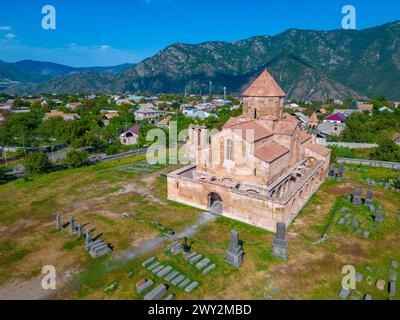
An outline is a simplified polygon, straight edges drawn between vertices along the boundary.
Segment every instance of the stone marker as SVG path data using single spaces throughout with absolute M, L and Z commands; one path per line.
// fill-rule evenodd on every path
M 379 206 L 377 211 L 376 214 L 374 221 L 378 223 L 382 223 L 384 222 L 384 218 L 382 212 L 382 208 L 383 207 Z
M 79 224 L 77 229 L 78 233 L 78 238 L 80 239 L 83 235 L 83 225 L 81 224 Z
M 57 230 L 61 230 L 62 228 L 62 220 L 60 215 L 58 213 L 56 216 L 56 228 Z
M 163 278 L 165 276 L 169 273 L 170 273 L 173 268 L 172 266 L 168 266 L 164 268 L 157 273 L 157 275 L 159 278 Z
M 158 266 L 151 271 L 156 274 L 157 273 L 162 270 L 165 266 L 164 265 L 160 265 Z
M 363 278 L 363 275 L 360 273 L 356 273 L 356 282 L 361 282 Z
M 392 298 L 393 297 L 396 295 L 396 282 L 392 281 L 390 281 L 389 284 L 389 294 Z
M 372 300 L 372 296 L 368 294 L 366 294 L 364 298 L 364 300 Z
M 230 235 L 230 245 L 226 252 L 226 257 L 225 262 L 228 264 L 238 268 L 242 265 L 244 252 L 241 247 L 239 243 L 239 235 L 237 231 L 235 230 L 231 230 Z
M 144 297 L 144 300 L 158 300 L 163 296 L 167 289 L 166 285 L 162 284 L 161 284 L 155 288 Z
M 337 180 L 340 181 L 342 180 L 343 176 L 344 168 L 343 164 L 340 163 L 338 166 L 338 171 L 336 175 Z
M 286 241 L 285 230 L 286 232 L 286 227 L 285 223 L 277 223 L 276 226 L 276 234 L 273 240 L 273 255 L 278 257 L 283 260 L 287 260 Z
M 332 164 L 331 162 L 329 171 L 328 175 L 330 179 L 333 179 L 335 176 L 336 166 L 333 162 Z
M 365 203 L 364 204 L 369 206 L 370 205 L 374 204 L 373 203 L 373 198 L 374 194 L 372 190 L 367 190 L 367 197 L 366 195 Z
M 342 288 L 339 294 L 339 297 L 342 299 L 347 299 L 350 293 L 350 290 L 348 289 Z
M 196 268 L 199 270 L 203 270 L 210 262 L 210 259 L 206 258 L 205 258 L 196 264 Z
M 383 280 L 377 280 L 376 285 L 377 289 L 380 290 L 384 290 L 385 286 L 385 281 Z
M 174 294 L 170 294 L 163 300 L 174 300 L 175 296 Z
M 164 278 L 166 281 L 171 282 L 172 280 L 173 279 L 180 274 L 179 273 L 178 271 L 172 271 L 172 272 L 165 276 Z
M 183 289 L 187 286 L 188 286 L 188 285 L 191 281 L 191 280 L 187 278 L 181 282 L 178 286 L 178 288 Z
M 216 266 L 217 265 L 213 264 L 209 266 L 205 269 L 204 268 L 203 274 L 206 275 L 210 273 L 210 272 L 216 268 Z
M 140 294 L 144 293 L 146 291 L 154 285 L 154 281 L 152 280 L 144 280 L 144 282 L 137 283 L 136 286 L 137 293 Z
M 354 194 L 352 199 L 352 203 L 358 205 L 362 204 L 361 195 L 362 191 L 362 187 L 357 185 L 356 187 L 355 185 L 355 189 Z
M 91 242 L 92 244 L 93 238 L 92 240 L 91 234 L 89 229 L 86 229 L 86 233 L 85 240 L 86 246 L 90 244 Z
M 395 260 L 392 260 L 391 263 L 391 267 L 396 268 L 397 268 L 398 264 L 399 263 Z
M 192 283 L 185 288 L 185 292 L 190 293 L 200 284 L 197 281 L 193 281 Z
M 359 222 L 355 220 L 351 223 L 352 227 L 358 228 L 359 226 Z
M 345 222 L 345 218 L 340 218 L 338 222 L 339 225 L 343 225 Z
M 178 276 L 171 281 L 171 284 L 175 286 L 176 286 L 180 283 L 185 279 L 185 276 L 184 275 L 180 275 Z
M 365 239 L 368 239 L 370 234 L 368 231 L 364 231 L 363 235 Z
M 392 281 L 396 282 L 397 280 L 397 273 L 393 270 L 389 270 L 389 280 Z
M 152 271 L 152 270 L 160 265 L 160 262 L 156 261 L 158 262 L 155 262 L 148 267 L 147 270 Z
M 185 261 L 186 259 L 187 261 L 191 259 L 192 258 L 197 255 L 197 252 L 193 252 L 189 254 L 188 253 L 185 257 Z
M 69 221 L 70 233 L 71 234 L 73 234 L 75 231 L 75 220 L 71 217 Z
M 345 219 L 349 219 L 352 215 L 353 214 L 348 213 L 345 215 Z
M 156 259 L 155 257 L 151 257 L 151 258 L 147 260 L 142 263 L 142 267 L 146 267 L 155 261 Z
M 198 262 L 203 256 L 200 254 L 195 255 L 197 256 L 192 257 L 189 261 L 190 264 L 193 264 Z

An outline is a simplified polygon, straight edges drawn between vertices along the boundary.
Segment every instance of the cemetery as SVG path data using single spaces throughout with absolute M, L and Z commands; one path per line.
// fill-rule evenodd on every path
M 339 299 L 358 300 L 400 299 L 397 280 L 400 251 L 396 243 L 400 243 L 400 193 L 384 185 L 399 176 L 399 172 L 387 168 L 353 167 L 346 165 L 338 180 L 339 167 L 335 167 L 334 179 L 327 179 L 289 226 L 277 225 L 275 233 L 224 217 L 218 216 L 197 227 L 202 211 L 167 200 L 165 175 L 178 166 L 168 166 L 146 173 L 123 171 L 116 169 L 143 160 L 140 156 L 95 165 L 91 167 L 51 173 L 30 181 L 14 181 L 0 188 L 6 200 L 0 204 L 0 226 L 3 236 L 0 242 L 0 297 L 5 295 L 4 290 L 17 283 L 21 295 L 26 281 L 40 276 L 41 266 L 51 264 L 57 269 L 60 289 L 48 298 L 71 299 L 161 299 Z M 344 265 L 353 265 L 357 272 L 356 290 L 342 291 L 341 282 L 343 275 L 341 271 Z

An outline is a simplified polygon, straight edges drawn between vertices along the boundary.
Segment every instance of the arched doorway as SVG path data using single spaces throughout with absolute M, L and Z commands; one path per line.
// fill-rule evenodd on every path
M 223 211 L 223 203 L 222 199 L 219 194 L 213 192 L 209 194 L 208 199 L 209 207 L 209 211 L 214 214 L 221 215 Z

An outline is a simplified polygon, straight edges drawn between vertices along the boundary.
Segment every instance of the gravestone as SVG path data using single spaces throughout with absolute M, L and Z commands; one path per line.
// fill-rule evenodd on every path
M 382 223 L 384 222 L 384 218 L 382 212 L 382 206 L 379 206 L 377 210 L 376 215 L 374 221 L 378 223 Z
M 210 262 L 210 259 L 206 258 L 205 258 L 196 264 L 196 268 L 199 270 L 203 270 Z
M 56 228 L 57 230 L 61 230 L 62 228 L 62 222 L 61 217 L 58 213 L 56 216 Z
M 286 234 L 285 236 L 286 227 L 285 223 L 277 223 L 276 228 L 276 234 L 273 240 L 273 255 L 278 257 L 283 260 L 287 260 L 286 241 Z
M 389 284 L 389 293 L 390 297 L 394 297 L 396 294 L 396 282 L 392 281 L 390 281 Z
M 150 292 L 144 297 L 144 300 L 158 300 L 164 295 L 167 290 L 167 286 L 163 284 L 161 284 L 158 286 Z
M 361 282 L 363 278 L 363 275 L 360 273 L 356 273 L 356 282 Z
M 83 225 L 81 224 L 79 224 L 77 229 L 78 233 L 78 238 L 80 239 L 83 235 Z
M 190 293 L 200 284 L 197 281 L 193 281 L 192 283 L 185 288 L 185 292 Z
M 168 301 L 173 300 L 174 300 L 175 296 L 175 295 L 171 293 L 171 294 L 168 295 L 164 300 Z
M 91 236 L 90 230 L 88 229 L 86 229 L 86 234 L 85 238 L 86 246 L 90 244 L 93 240 Z
M 160 261 L 159 263 L 158 261 L 153 263 L 146 269 L 150 271 L 151 271 L 153 270 L 160 265 Z
M 342 288 L 339 294 L 339 297 L 342 299 L 347 299 L 350 293 L 350 290 L 348 289 Z
M 338 222 L 339 225 L 343 225 L 345 222 L 345 218 L 340 218 Z
M 368 239 L 370 234 L 368 231 L 364 231 L 363 235 L 365 239 Z
M 178 276 L 171 281 L 171 284 L 175 286 L 176 286 L 180 283 L 185 279 L 185 276 L 184 275 L 180 275 Z
M 225 262 L 228 264 L 238 268 L 242 265 L 244 252 L 241 247 L 239 243 L 239 235 L 237 231 L 235 230 L 231 230 L 230 235 L 230 245 L 226 252 L 226 257 Z
M 172 271 L 172 272 L 165 276 L 164 279 L 169 282 L 170 282 L 176 277 L 180 274 L 179 273 L 178 271 Z
M 336 175 L 337 180 L 340 181 L 342 180 L 343 176 L 344 168 L 343 164 L 339 164 L 338 167 L 338 171 Z
M 154 281 L 152 280 L 143 280 L 145 281 L 141 281 L 136 284 L 136 289 L 138 294 L 142 294 L 154 285 Z
M 329 171 L 328 176 L 330 179 L 333 179 L 335 176 L 336 167 L 335 164 L 331 163 Z
M 374 194 L 372 190 L 367 190 L 367 195 L 365 201 L 365 205 L 373 205 L 373 198 Z
M 70 233 L 71 234 L 73 234 L 75 231 L 75 220 L 71 217 L 69 221 Z
M 188 286 L 191 281 L 191 280 L 187 278 L 181 282 L 178 286 L 178 288 L 183 289 Z
M 355 189 L 354 194 L 352 199 L 352 203 L 358 205 L 362 204 L 361 195 L 362 191 L 362 187 L 360 186 L 356 186 Z
M 164 268 L 157 273 L 157 275 L 159 278 L 163 278 L 165 276 L 170 272 L 171 272 L 173 268 L 170 266 L 168 266 Z
M 162 270 L 165 266 L 164 265 L 160 265 L 158 266 L 151 271 L 156 274 L 157 273 Z
M 396 282 L 397 280 L 397 273 L 393 270 L 389 270 L 389 280 L 392 281 Z
M 195 255 L 197 256 L 192 257 L 189 261 L 190 264 L 194 264 L 201 260 L 203 256 L 200 254 Z
M 390 267 L 397 268 L 398 264 L 399 263 L 395 260 L 392 260 L 390 265 L 392 266 Z
M 205 269 L 204 268 L 203 274 L 206 275 L 210 273 L 210 272 L 216 268 L 216 266 L 217 265 L 213 264 L 209 266 Z
M 147 260 L 142 263 L 142 267 L 146 268 L 144 267 L 146 267 L 155 261 L 156 259 L 155 257 L 151 257 L 151 258 Z
M 368 294 L 366 294 L 364 298 L 364 300 L 372 300 L 372 296 Z

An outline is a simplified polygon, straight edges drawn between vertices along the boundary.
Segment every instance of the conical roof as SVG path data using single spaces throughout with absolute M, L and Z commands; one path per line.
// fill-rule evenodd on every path
M 317 117 L 316 112 L 313 112 L 313 113 L 309 120 L 309 124 L 318 124 L 319 122 L 318 118 Z
M 287 94 L 283 91 L 268 71 L 266 68 L 261 75 L 247 88 L 243 94 L 243 96 L 248 97 L 283 97 Z

